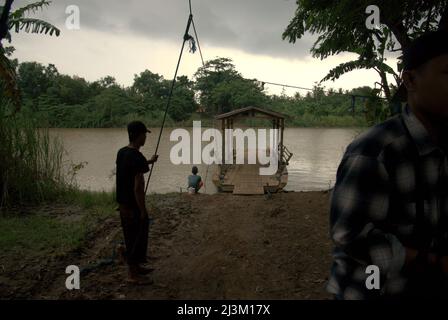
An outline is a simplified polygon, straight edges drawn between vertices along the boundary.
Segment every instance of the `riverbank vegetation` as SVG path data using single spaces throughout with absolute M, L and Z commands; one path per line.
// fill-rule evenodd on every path
M 33 204 L 58 200 L 68 202 L 73 201 L 87 205 L 91 200 L 92 195 L 86 192 L 79 191 L 74 178 L 78 171 L 82 168 L 82 164 L 64 162 L 63 157 L 65 152 L 61 141 L 55 137 L 50 137 L 49 130 L 44 128 L 39 128 L 40 123 L 25 111 L 20 112 L 9 116 L 5 115 L 8 108 L 3 107 L 8 103 L 4 103 L 0 109 L 0 156 L 2 160 L 0 164 L 0 177 L 2 182 L 0 186 L 0 208 L 21 203 Z
M 318 84 L 304 94 L 298 92 L 293 96 L 268 94 L 264 83 L 243 78 L 229 58 L 217 58 L 206 63 L 204 67 L 200 67 L 191 80 L 185 76 L 178 77 L 167 119 L 167 126 L 191 126 L 193 120 L 200 120 L 212 126 L 215 115 L 251 105 L 264 107 L 288 115 L 287 126 L 324 127 L 348 127 L 364 126 L 383 120 L 388 114 L 387 105 L 379 103 L 378 92 L 367 86 L 350 90 L 327 90 Z M 80 77 L 61 74 L 54 65 L 44 65 L 34 62 L 16 63 L 19 87 L 22 93 L 24 109 L 29 111 L 43 124 L 49 127 L 87 128 L 94 127 L 122 127 L 134 119 L 140 119 L 150 126 L 155 127 L 160 126 L 169 92 L 171 81 L 156 73 L 146 70 L 135 76 L 133 83 L 129 88 L 119 85 L 113 77 L 107 76 L 91 83 Z M 374 112 L 369 111 L 368 101 L 374 102 L 371 108 Z M 356 98 L 352 103 L 352 95 L 363 96 Z

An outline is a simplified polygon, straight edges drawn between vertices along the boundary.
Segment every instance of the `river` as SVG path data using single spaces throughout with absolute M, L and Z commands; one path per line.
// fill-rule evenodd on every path
M 289 175 L 288 186 L 284 189 L 292 191 L 311 191 L 328 189 L 334 185 L 337 168 L 346 147 L 361 131 L 360 129 L 346 128 L 286 128 L 284 138 L 284 143 L 293 155 L 288 167 Z M 84 167 L 76 172 L 75 181 L 80 188 L 95 191 L 112 191 L 115 181 L 114 173 L 116 154 L 117 150 L 128 143 L 127 133 L 125 129 L 96 129 L 51 129 L 50 134 L 61 139 L 65 149 L 64 161 L 67 168 L 74 164 L 85 163 Z M 192 165 L 173 165 L 170 159 L 170 150 L 177 142 L 170 142 L 170 134 L 173 128 L 165 128 L 159 148 L 159 160 L 154 169 L 150 186 L 150 192 L 164 193 L 185 190 L 186 178 L 190 173 Z M 216 189 L 211 180 L 215 166 L 198 165 L 199 173 L 206 180 L 204 192 L 215 193 Z M 147 143 L 141 150 L 148 159 L 153 153 L 160 128 L 151 128 L 152 133 L 148 135 Z M 190 133 L 192 129 L 187 129 Z

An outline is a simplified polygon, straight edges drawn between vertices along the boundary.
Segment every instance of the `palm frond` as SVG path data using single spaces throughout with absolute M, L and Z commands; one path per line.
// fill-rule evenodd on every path
M 36 2 L 25 6 L 16 10 L 10 14 L 10 19 L 17 19 L 22 18 L 26 15 L 25 14 L 29 12 L 34 13 L 38 11 L 43 9 L 51 4 L 51 1 L 43 0 Z
M 340 77 L 344 74 L 352 71 L 358 69 L 377 69 L 396 76 L 395 71 L 389 66 L 382 61 L 374 59 L 357 59 L 359 60 L 348 61 L 350 62 L 343 63 L 332 69 L 328 73 L 320 82 L 324 82 L 330 80 L 334 81 Z
M 55 26 L 45 21 L 39 19 L 27 18 L 21 18 L 17 19 L 10 19 L 8 23 L 9 30 L 13 30 L 18 33 L 21 31 L 24 31 L 28 33 L 42 33 L 59 36 L 61 31 Z

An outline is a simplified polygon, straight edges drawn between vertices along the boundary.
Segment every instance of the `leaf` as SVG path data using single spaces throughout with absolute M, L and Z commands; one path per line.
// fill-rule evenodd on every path
M 55 26 L 45 21 L 39 19 L 29 18 L 21 18 L 17 19 L 9 19 L 8 26 L 10 30 L 14 29 L 17 34 L 22 30 L 28 33 L 37 33 L 41 34 L 43 33 L 47 34 L 49 32 L 51 36 L 55 33 L 58 37 L 60 34 L 60 30 Z
M 395 79 L 399 78 L 393 70 L 384 64 L 383 56 L 392 51 L 402 51 L 409 41 L 417 37 L 424 32 L 436 29 L 441 16 L 448 17 L 447 0 L 411 0 L 393 1 L 379 0 L 375 1 L 359 0 L 296 0 L 297 6 L 294 15 L 283 34 L 282 38 L 292 43 L 302 38 L 306 33 L 315 34 L 317 38 L 310 51 L 313 57 L 322 59 L 345 52 L 351 52 L 359 55 L 359 60 L 340 65 L 332 70 L 322 81 L 330 79 L 336 79 L 341 75 L 352 70 L 363 68 L 367 69 L 374 68 L 394 75 Z M 381 16 L 381 25 L 378 29 L 368 30 L 365 24 L 366 15 L 365 8 L 370 4 L 375 4 L 380 8 Z
M 32 3 L 16 10 L 10 14 L 10 19 L 19 19 L 24 17 L 26 13 L 30 12 L 34 13 L 38 11 L 43 9 L 51 4 L 51 1 L 50 1 L 43 0 L 38 2 Z
M 334 81 L 344 74 L 352 71 L 356 69 L 372 69 L 377 68 L 377 69 L 393 75 L 396 75 L 395 71 L 389 66 L 383 62 L 376 60 L 371 60 L 359 59 L 349 62 L 343 63 L 332 69 L 329 72 L 320 82 L 324 82 L 330 80 Z

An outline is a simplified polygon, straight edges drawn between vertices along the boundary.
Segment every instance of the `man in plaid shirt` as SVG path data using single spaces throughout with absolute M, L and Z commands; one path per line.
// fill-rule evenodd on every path
M 448 297 L 448 187 L 448 37 L 446 31 L 437 31 L 425 35 L 414 41 L 404 53 L 403 58 L 404 67 L 403 82 L 407 91 L 407 105 L 402 113 L 375 127 L 359 137 L 348 146 L 338 169 L 336 184 L 332 194 L 330 220 L 330 233 L 335 246 L 333 253 L 333 263 L 327 289 L 337 299 L 371 299 Z M 380 273 L 380 289 L 367 289 L 366 281 L 370 275 L 365 269 L 370 265 L 378 266 Z

